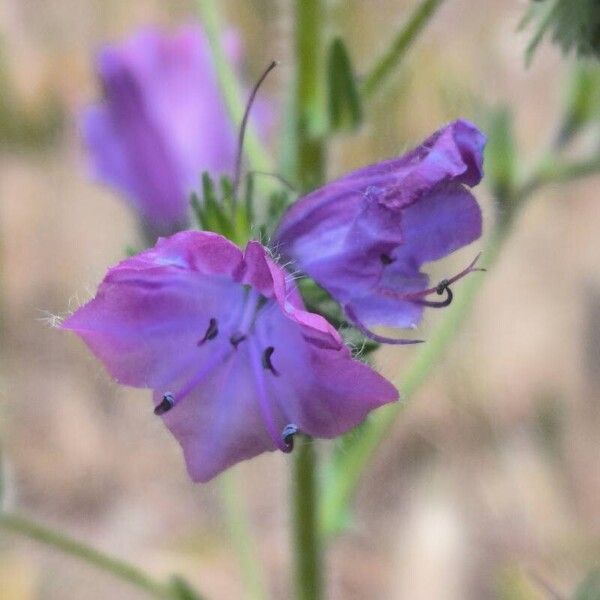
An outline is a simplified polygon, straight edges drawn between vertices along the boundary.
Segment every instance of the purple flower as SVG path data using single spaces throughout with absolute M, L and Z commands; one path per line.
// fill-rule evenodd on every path
M 428 289 L 428 276 L 420 271 L 424 263 L 440 259 L 480 237 L 482 226 L 481 211 L 475 199 L 465 186 L 475 186 L 481 179 L 485 137 L 475 126 L 465 120 L 458 120 L 440 129 L 422 144 L 404 156 L 372 165 L 353 172 L 311 193 L 295 202 L 283 217 L 275 236 L 278 251 L 330 293 L 343 307 L 348 317 L 368 335 L 380 341 L 395 341 L 377 336 L 368 330 L 369 326 L 413 327 L 420 321 L 424 306 L 446 306 L 452 298 L 450 284 L 474 269 L 474 263 L 451 279 Z M 446 300 L 436 301 L 425 299 L 432 293 L 446 294 Z
M 236 148 L 236 131 L 229 119 L 220 93 L 207 38 L 198 26 L 186 26 L 169 37 L 154 29 L 144 29 L 119 46 L 108 46 L 101 51 L 97 59 L 97 71 L 104 90 L 103 102 L 87 108 L 83 120 L 83 133 L 90 150 L 94 170 L 98 178 L 122 192 L 140 215 L 151 235 L 170 234 L 186 225 L 188 217 L 188 194 L 198 186 L 201 171 L 232 173 L 234 167 Z M 240 53 L 230 43 L 230 54 Z
M 339 435 L 361 422 L 370 410 L 397 399 L 397 389 L 369 367 L 353 359 L 337 333 L 323 317 L 305 311 L 295 288 L 258 242 L 249 242 L 244 252 L 222 236 L 207 232 L 188 231 L 160 240 L 154 248 L 126 260 L 109 270 L 95 297 L 65 321 L 63 327 L 77 332 L 119 383 L 153 389 L 155 409 L 182 446 L 191 478 L 205 482 L 232 464 L 270 450 L 290 451 L 295 430 L 316 437 L 330 438 Z

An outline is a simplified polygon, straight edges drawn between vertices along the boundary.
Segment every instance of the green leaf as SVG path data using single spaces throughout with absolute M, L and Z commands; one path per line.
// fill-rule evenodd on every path
M 486 178 L 495 196 L 500 203 L 513 196 L 517 177 L 517 163 L 516 146 L 513 131 L 513 116 L 509 109 L 503 106 L 492 110 L 488 113 L 486 131 L 488 135 L 488 140 L 485 155 Z M 511 207 L 501 206 L 505 210 Z
M 557 10 L 560 0 L 546 0 L 543 2 L 532 3 L 520 23 L 518 29 L 522 30 L 533 23 L 535 28 L 531 39 L 525 51 L 525 56 L 526 66 L 530 65 L 537 48 L 546 34 L 551 24 Z M 535 24 L 536 18 L 538 21 L 536 26 Z
M 202 181 L 203 199 L 201 209 L 201 219 L 203 229 L 215 232 L 229 238 L 234 237 L 233 225 L 231 218 L 226 213 L 227 204 L 231 205 L 231 199 L 229 202 L 223 199 L 219 199 L 216 194 L 213 182 L 208 173 L 204 172 L 202 176 Z M 227 184 L 223 181 L 221 181 L 223 191 L 226 192 L 227 188 Z
M 595 569 L 589 573 L 581 584 L 577 588 L 574 596 L 574 600 L 600 600 L 600 569 Z
M 334 130 L 347 129 L 354 129 L 359 126 L 362 120 L 363 112 L 355 75 L 347 49 L 341 38 L 336 38 L 330 45 L 327 64 L 328 82 L 328 102 L 330 127 Z
M 600 66 L 590 61 L 585 61 L 575 65 L 565 104 L 565 111 L 557 142 L 562 146 L 567 143 L 588 124 L 598 118 L 600 114 Z
M 196 192 L 192 192 L 190 198 L 190 202 L 193 214 L 196 220 L 196 223 L 200 229 L 205 229 L 204 217 L 202 205 L 201 201 Z
M 202 598 L 190 585 L 184 578 L 178 575 L 173 575 L 170 579 L 169 586 L 174 599 L 179 600 L 202 600 Z
M 132 257 L 141 252 L 141 250 L 132 245 L 127 245 L 124 250 L 124 252 L 125 256 L 129 258 Z

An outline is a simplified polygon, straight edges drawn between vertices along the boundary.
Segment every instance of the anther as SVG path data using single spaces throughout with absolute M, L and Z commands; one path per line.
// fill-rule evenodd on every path
M 286 425 L 283 430 L 281 435 L 284 443 L 288 448 L 287 452 L 291 452 L 294 447 L 294 436 L 299 433 L 299 429 L 297 425 L 289 423 L 291 424 Z
M 263 368 L 270 370 L 274 375 L 278 376 L 279 372 L 275 368 L 272 363 L 271 358 L 275 350 L 273 346 L 268 346 L 265 350 L 262 356 L 262 364 Z
M 439 301 L 433 301 L 422 299 L 420 299 L 413 301 L 421 305 L 433 308 L 444 308 L 448 306 L 452 303 L 453 299 L 453 293 L 449 283 L 447 280 L 444 280 L 438 284 L 435 289 L 436 294 L 440 295 L 447 294 L 446 299 Z
M 230 342 L 237 351 L 237 349 L 238 345 L 247 338 L 247 336 L 242 334 L 235 334 L 230 337 Z
M 166 393 L 163 397 L 161 402 L 155 407 L 154 412 L 155 415 L 159 416 L 164 414 L 172 409 L 175 403 L 174 396 L 170 393 Z
M 380 256 L 380 260 L 383 265 L 386 266 L 391 264 L 396 261 L 395 260 L 387 254 L 383 253 Z
M 444 292 L 450 289 L 449 286 L 449 282 L 447 279 L 443 279 L 436 285 L 436 289 L 435 290 L 438 296 L 439 295 L 443 295 Z
M 218 323 L 216 318 L 211 318 L 208 327 L 204 336 L 197 344 L 199 346 L 203 344 L 207 341 L 213 340 L 217 337 L 218 333 Z

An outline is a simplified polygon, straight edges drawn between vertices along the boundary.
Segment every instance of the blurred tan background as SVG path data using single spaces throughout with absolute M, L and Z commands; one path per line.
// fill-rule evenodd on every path
M 592 566 L 600 566 L 600 220 L 599 178 L 538 193 L 524 212 L 497 267 L 485 275 L 487 282 L 467 325 L 429 383 L 411 401 L 361 485 L 354 527 L 335 541 L 330 551 L 328 597 L 337 600 L 533 600 L 553 597 L 537 579 L 566 599 Z M 194 485 L 187 479 L 178 446 L 153 415 L 147 392 L 117 388 L 76 337 L 52 329 L 53 315 L 62 315 L 89 297 L 106 271 L 137 238 L 135 221 L 117 195 L 88 181 L 75 119 L 79 109 L 97 96 L 90 60 L 95 49 L 148 23 L 175 24 L 194 18 L 193 2 L 157 0 L 4 0 L 0 5 L 0 414 L 2 452 L 8 476 L 7 504 L 160 575 L 181 571 L 211 599 L 245 598 L 238 565 L 229 543 L 219 484 Z M 397 153 L 456 115 L 476 119 L 479 104 L 509 103 L 514 109 L 522 156 L 532 163 L 553 132 L 569 66 L 554 48 L 545 43 L 528 70 L 522 56 L 529 35 L 515 33 L 526 0 L 447 0 L 392 85 L 370 106 L 368 123 L 357 137 L 337 138 L 329 175 Z M 131 587 L 38 545 L 0 532 L 0 600 L 141 599 L 145 596 Z M 290 598 L 286 456 L 272 454 L 234 468 L 258 534 L 255 551 L 266 564 L 268 585 L 274 599 Z M 284 61 L 266 89 L 280 103 L 289 82 L 291 20 L 289 2 L 278 0 L 220 2 L 229 22 L 241 30 L 248 49 L 248 72 L 253 78 L 272 57 Z M 415 2 L 411 0 L 330 1 L 331 30 L 343 34 L 360 71 L 371 65 Z M 401 347 L 379 355 L 381 371 L 398 378 L 415 352 Z M 481 243 L 453 258 L 435 273 L 448 273 L 472 257 Z M 425 334 L 439 316 L 433 313 L 423 325 Z M 489 208 L 489 194 L 482 185 L 478 195 Z

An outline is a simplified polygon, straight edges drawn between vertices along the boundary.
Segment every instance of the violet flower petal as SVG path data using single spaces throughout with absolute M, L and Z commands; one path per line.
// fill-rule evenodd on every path
M 411 300 L 403 300 L 401 295 L 427 289 L 428 277 L 419 271 L 424 263 L 442 258 L 480 237 L 482 225 L 480 207 L 465 186 L 475 186 L 481 179 L 485 137 L 475 126 L 460 119 L 440 129 L 421 145 L 404 156 L 372 165 L 353 172 L 301 198 L 284 214 L 275 236 L 276 249 L 297 268 L 311 277 L 363 323 L 368 326 L 385 325 L 397 327 L 414 327 L 421 319 L 423 306 Z M 391 290 L 396 296 L 387 295 L 381 290 Z
M 120 45 L 107 47 L 98 56 L 97 71 L 105 93 L 103 102 L 89 108 L 83 116 L 82 128 L 91 156 L 94 171 L 99 179 L 121 191 L 141 216 L 147 227 L 156 234 L 169 234 L 185 225 L 188 217 L 188 195 L 198 185 L 200 173 L 205 170 L 215 173 L 232 171 L 235 163 L 236 128 L 229 120 L 219 88 L 207 40 L 202 30 L 196 26 L 187 26 L 168 36 L 155 29 L 144 29 Z
M 280 435 L 287 424 L 294 423 L 303 434 L 320 437 L 335 437 L 360 423 L 372 409 L 398 398 L 397 389 L 366 365 L 354 360 L 336 330 L 321 316 L 306 312 L 292 283 L 257 242 L 250 242 L 243 253 L 232 243 L 215 233 L 187 231 L 159 241 L 155 247 L 110 269 L 95 297 L 62 324 L 77 333 L 117 380 L 132 386 L 153 388 L 156 407 L 168 393 L 174 405 L 161 416 L 182 447 L 191 478 L 205 482 L 232 464 L 269 450 L 287 449 Z

